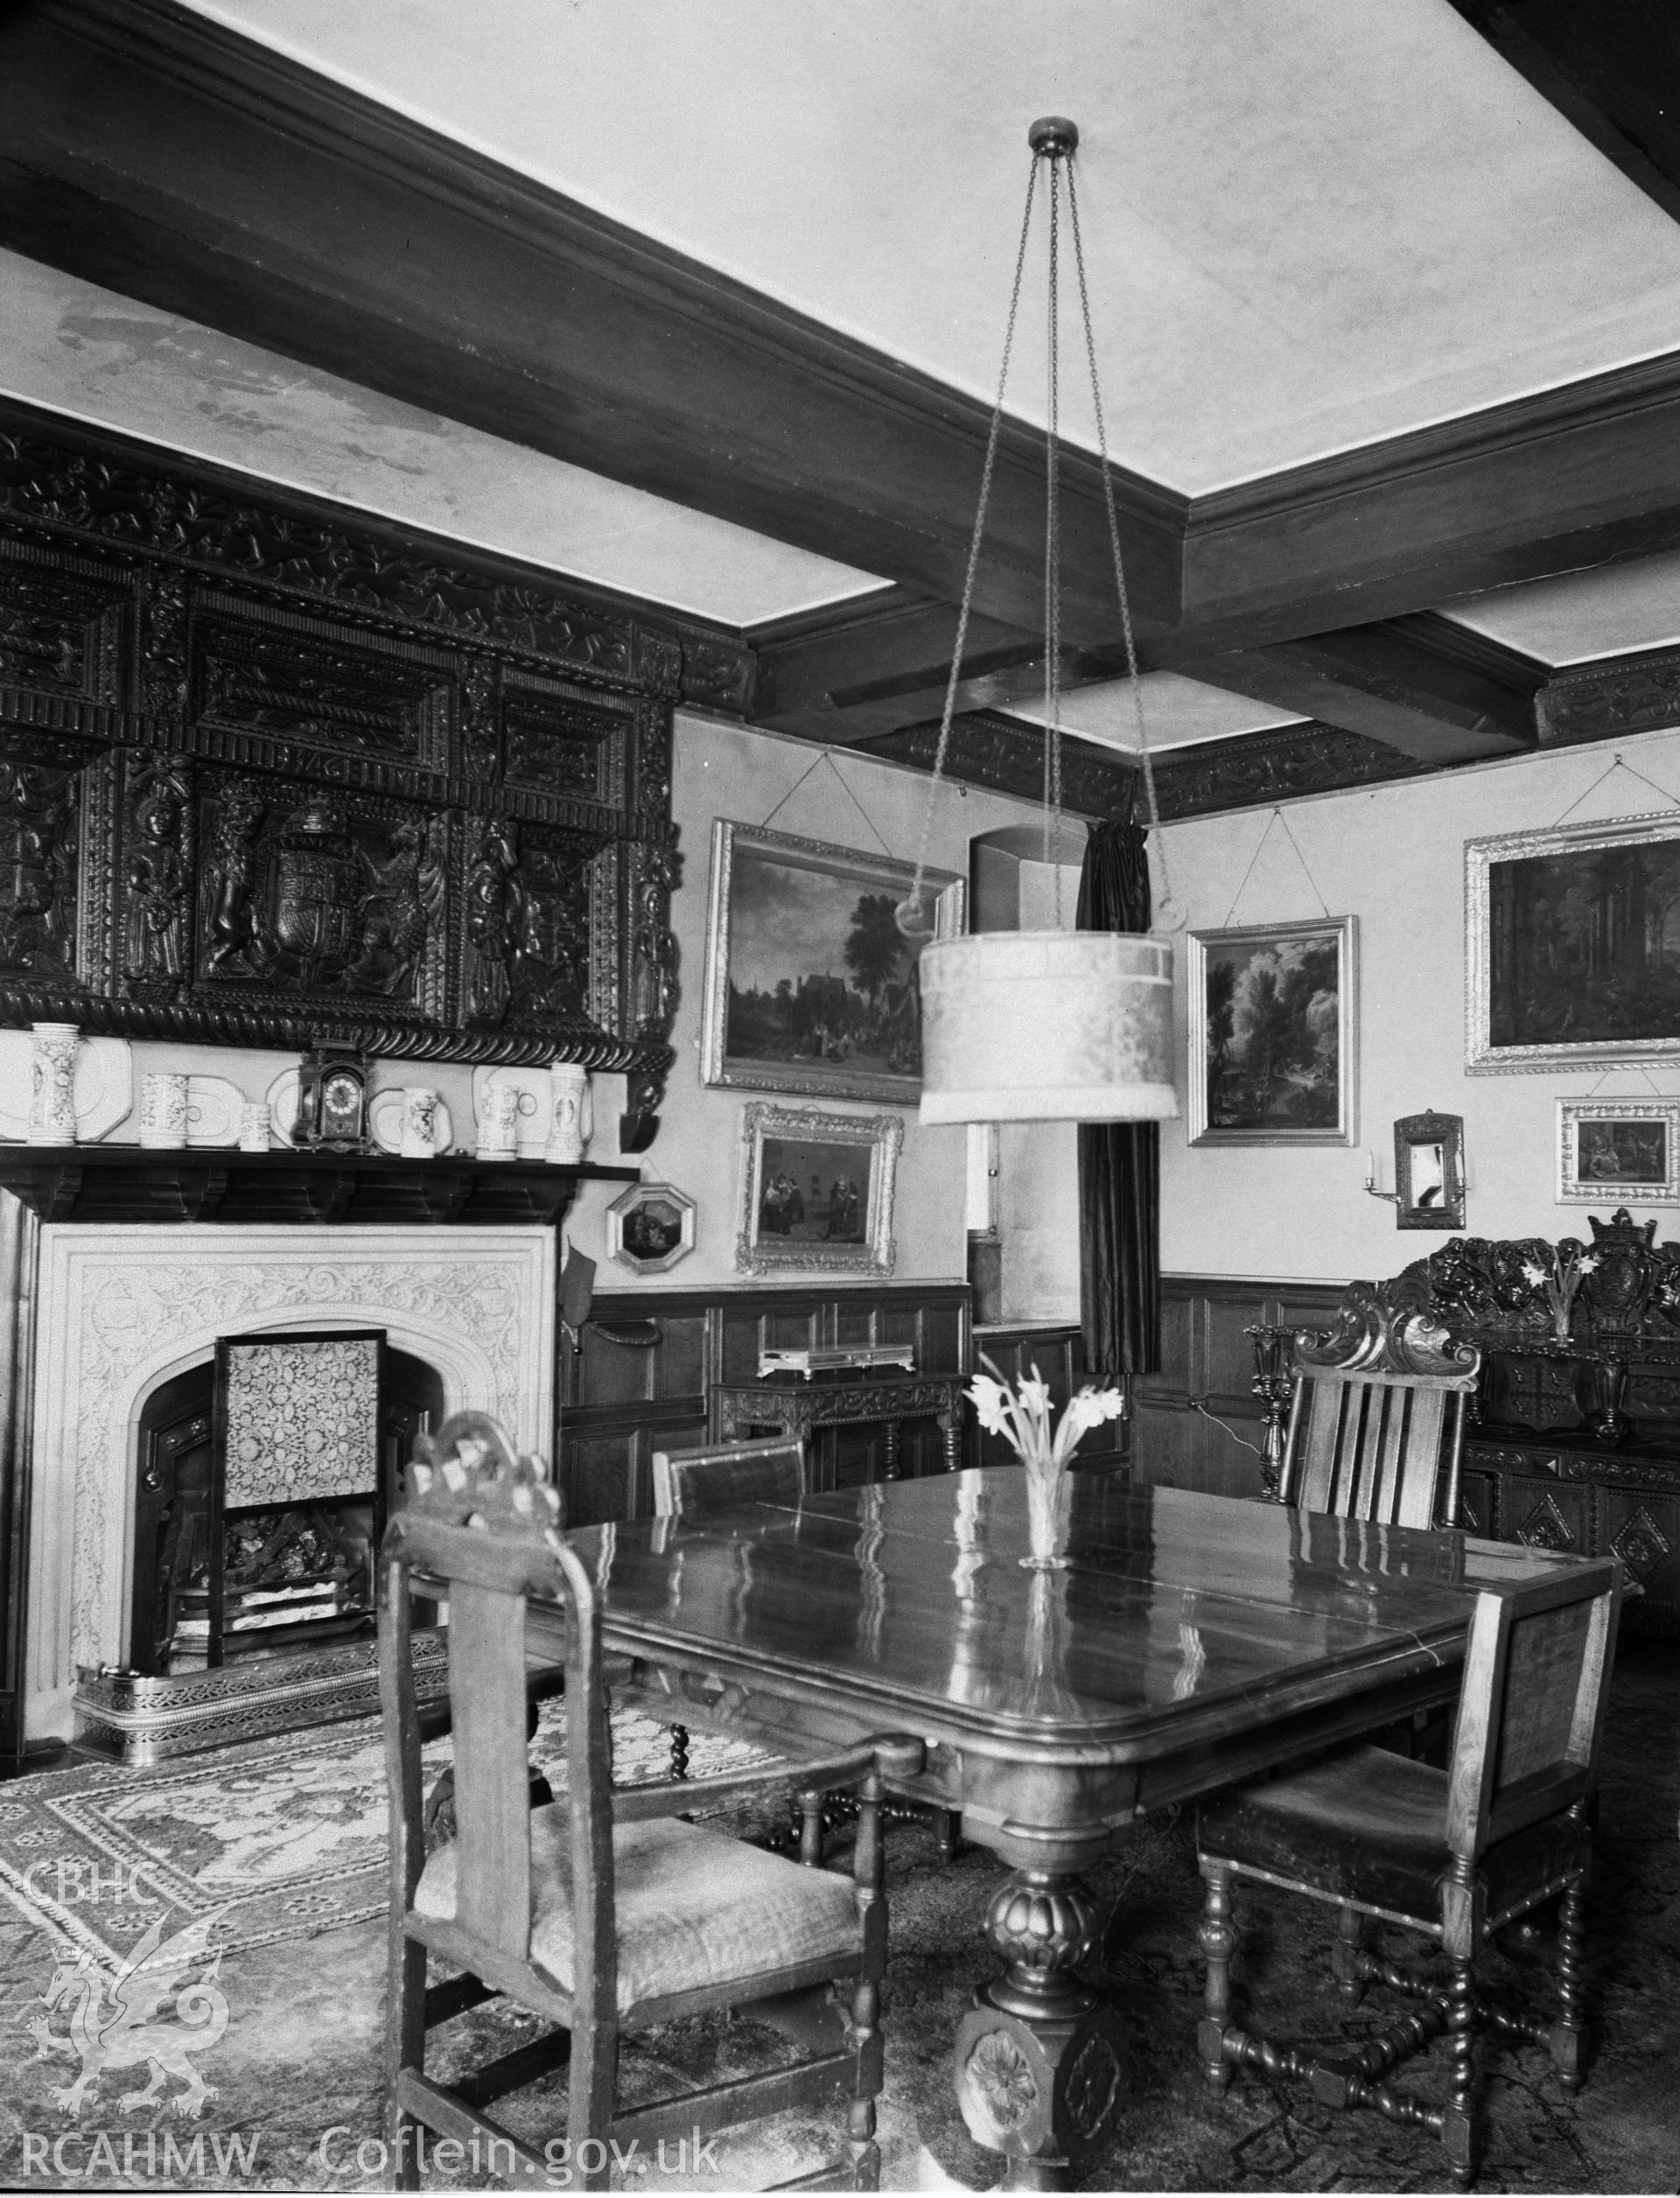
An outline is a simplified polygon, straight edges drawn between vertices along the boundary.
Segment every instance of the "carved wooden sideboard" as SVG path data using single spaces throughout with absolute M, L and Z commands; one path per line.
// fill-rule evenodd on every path
M 1589 1554 L 1614 1551 L 1645 1592 L 1627 1606 L 1632 1624 L 1680 1634 L 1680 1242 L 1656 1243 L 1656 1221 L 1636 1224 L 1623 1208 L 1607 1222 L 1589 1216 L 1591 1242 L 1452 1238 L 1400 1277 L 1454 1338 L 1480 1347 L 1485 1362 L 1465 1453 L 1461 1502 L 1465 1522 L 1473 1531 L 1539 1547 Z
M 110 436 L 94 436 L 26 406 L 0 401 L 0 1023 L 69 1018 L 87 1031 L 287 1047 L 332 1038 L 388 1056 L 514 1062 L 568 1059 L 630 1077 L 630 1149 L 651 1138 L 676 1001 L 676 948 L 668 913 L 678 862 L 670 812 L 671 708 L 681 698 L 736 710 L 746 703 L 750 654 L 709 628 L 638 614 L 540 572 Z

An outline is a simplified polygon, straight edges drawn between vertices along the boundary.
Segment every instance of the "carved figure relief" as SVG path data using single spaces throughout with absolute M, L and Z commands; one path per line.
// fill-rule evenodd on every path
M 634 1026 L 638 1035 L 668 1038 L 676 1004 L 678 945 L 668 922 L 669 899 L 677 881 L 679 858 L 674 847 L 658 845 L 644 849 L 637 888 L 633 942 L 634 967 L 632 983 Z
M 141 612 L 142 708 L 150 715 L 178 724 L 186 715 L 188 693 L 187 634 L 187 594 L 185 577 L 172 570 L 144 572 L 136 583 L 136 592 Z
M 130 765 L 129 817 L 125 838 L 121 966 L 128 988 L 178 990 L 186 971 L 186 934 L 192 878 L 192 787 L 188 759 L 172 755 L 158 762 Z
M 74 968 L 77 798 L 77 777 L 74 771 L 19 760 L 0 760 L 0 970 L 64 978 Z
M 500 819 L 479 820 L 465 885 L 466 1012 L 473 1019 L 500 1021 L 507 1012 L 511 990 L 509 973 L 521 915 L 517 877 L 519 859 L 514 830 Z

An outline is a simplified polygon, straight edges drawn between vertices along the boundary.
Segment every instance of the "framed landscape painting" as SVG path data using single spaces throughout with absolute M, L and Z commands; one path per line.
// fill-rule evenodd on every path
M 745 1109 L 742 1136 L 742 1223 L 736 1265 L 746 1273 L 764 1274 L 794 1268 L 865 1275 L 890 1275 L 896 1254 L 891 1227 L 897 1161 L 903 1138 L 903 1121 L 893 1116 L 854 1116 L 754 1101 Z
M 919 972 L 920 942 L 900 933 L 894 913 L 914 886 L 914 867 L 907 863 L 720 820 L 714 827 L 702 1050 L 702 1077 L 710 1085 L 913 1104 L 920 1096 L 921 1074 Z M 948 872 L 924 872 L 922 927 L 941 938 L 961 933 L 964 919 L 964 881 Z
M 1189 1010 L 1189 1135 L 1192 1144 L 1351 1144 L 1354 1140 L 1355 1037 L 1355 918 L 1351 917 L 1193 933 L 1188 935 Z
M 1680 1204 L 1680 1100 L 1652 1096 L 1644 1100 L 1558 1101 L 1558 1203 Z
M 1680 811 L 1471 840 L 1466 844 L 1466 1067 L 1471 1073 L 1536 1071 L 1628 1064 L 1680 1054 Z

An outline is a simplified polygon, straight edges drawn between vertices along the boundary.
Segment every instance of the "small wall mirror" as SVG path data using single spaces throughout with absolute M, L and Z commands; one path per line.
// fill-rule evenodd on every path
M 1427 1112 L 1396 1120 L 1394 1126 L 1396 1225 L 1401 1228 L 1449 1231 L 1463 1228 L 1465 1222 L 1465 1193 L 1462 1117 Z

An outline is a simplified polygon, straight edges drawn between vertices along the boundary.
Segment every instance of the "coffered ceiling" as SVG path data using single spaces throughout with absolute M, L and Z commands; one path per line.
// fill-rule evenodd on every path
M 0 386 L 29 398 L 748 631 L 762 722 L 920 761 L 942 696 L 1035 114 L 1070 112 L 1124 536 L 1145 662 L 1148 743 L 1197 756 L 1185 803 L 1273 797 L 1673 721 L 1664 654 L 1680 627 L 1680 145 L 1649 86 L 1680 80 L 1680 34 L 1660 9 L 1604 0 L 1589 41 L 1566 0 L 853 0 L 842 9 L 734 0 L 33 0 L 0 22 Z M 1025 324 L 963 688 L 958 764 L 994 784 L 1035 779 L 1042 374 L 1035 310 Z M 1128 800 L 1137 737 L 1110 584 L 1092 419 L 1082 394 L 1068 406 L 1066 722 L 1086 743 L 1086 806 Z

